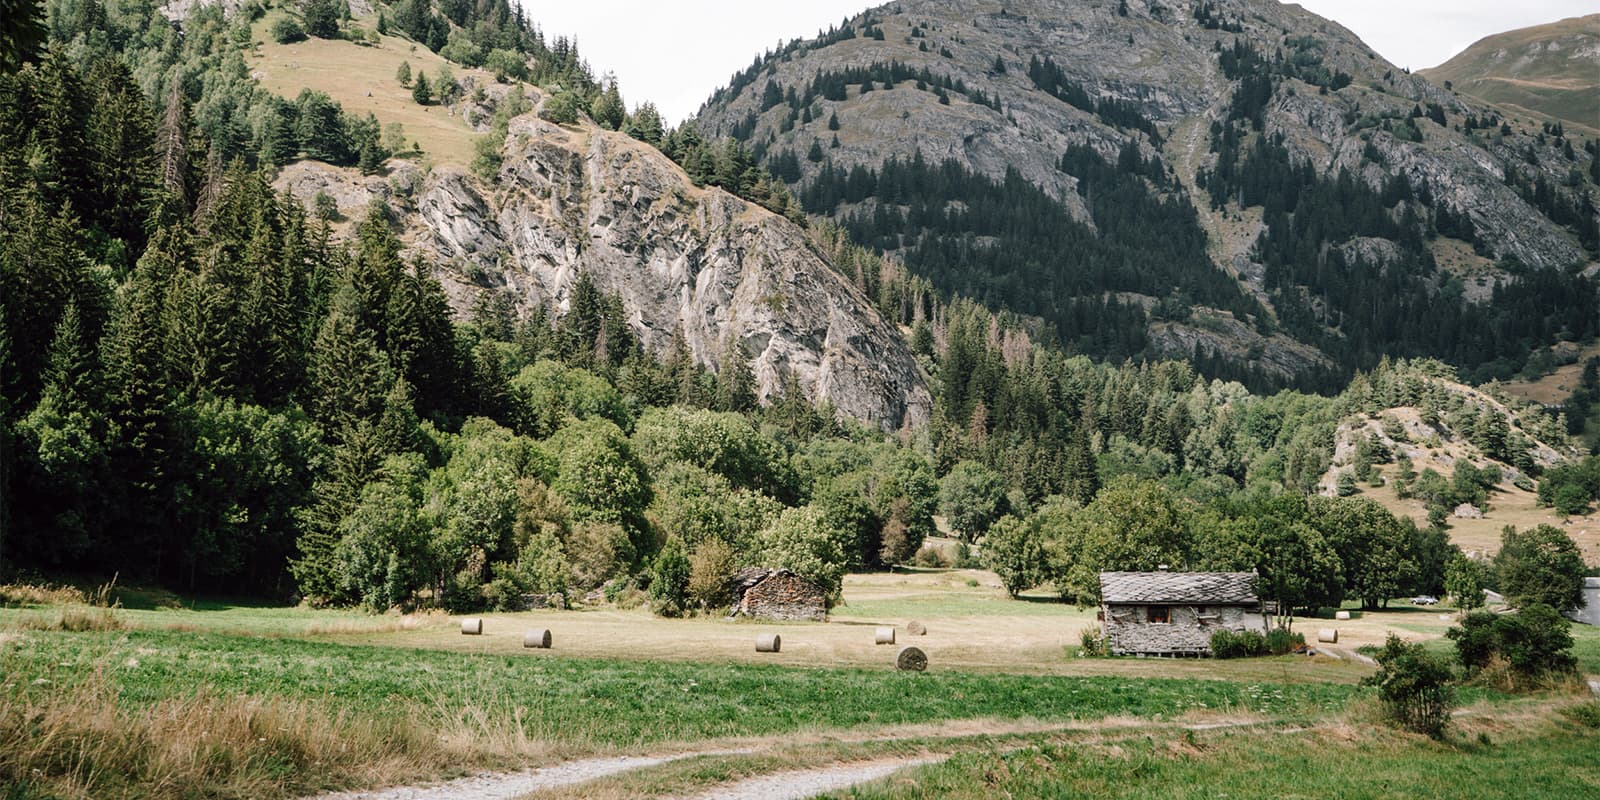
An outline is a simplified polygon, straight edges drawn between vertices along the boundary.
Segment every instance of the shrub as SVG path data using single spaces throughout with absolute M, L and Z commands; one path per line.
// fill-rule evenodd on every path
M 1224 629 L 1214 633 L 1210 640 L 1210 646 L 1214 657 L 1221 659 L 1229 659 L 1264 656 L 1270 652 L 1267 638 L 1255 630 L 1233 631 Z
M 304 29 L 294 19 L 285 17 L 278 20 L 272 25 L 271 32 L 274 41 L 280 44 L 288 44 L 303 40 L 307 37 Z
M 1284 628 L 1274 628 L 1266 635 L 1265 640 L 1268 651 L 1273 655 L 1284 655 L 1297 650 L 1305 646 L 1305 640 L 1303 635 Z
M 1084 657 L 1104 657 L 1109 656 L 1109 644 L 1100 626 L 1092 626 L 1082 631 L 1080 638 L 1081 650 Z
M 581 97 L 569 91 L 560 91 L 546 101 L 539 114 L 543 119 L 558 124 L 576 124 L 584 105 Z
M 1600 701 L 1582 703 L 1562 710 L 1563 715 L 1580 725 L 1590 728 L 1600 728 Z
M 690 559 L 690 574 L 688 586 L 688 597 L 692 603 L 702 608 L 719 608 L 731 605 L 733 599 L 730 581 L 737 568 L 737 555 L 730 545 L 718 539 L 708 539 L 696 547 Z
M 674 617 L 681 615 L 688 604 L 688 590 L 692 568 L 683 543 L 678 538 L 669 538 L 654 561 L 648 595 L 653 612 L 661 616 Z
M 1391 634 L 1375 658 L 1380 667 L 1376 673 L 1363 679 L 1362 685 L 1378 688 L 1380 703 L 1386 717 L 1403 728 L 1435 738 L 1441 738 L 1449 720 L 1455 697 L 1450 668 L 1443 660 L 1428 653 L 1421 644 L 1409 644 Z
M 1572 673 L 1577 663 L 1571 652 L 1573 641 L 1570 632 L 1570 623 L 1551 607 L 1543 604 L 1530 606 L 1515 614 L 1501 615 L 1488 612 L 1479 612 L 1467 616 L 1460 627 L 1449 630 L 1446 635 L 1455 642 L 1460 663 L 1476 673 L 1489 672 L 1490 682 L 1509 689 L 1542 687 L 1549 678 Z

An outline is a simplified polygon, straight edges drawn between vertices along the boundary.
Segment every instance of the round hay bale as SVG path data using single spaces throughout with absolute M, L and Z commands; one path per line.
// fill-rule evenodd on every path
M 906 629 L 910 635 L 921 636 L 926 635 L 926 628 L 924 624 L 919 621 L 912 621 L 906 624 Z
M 891 645 L 895 643 L 895 628 L 891 626 L 882 626 L 876 628 L 875 635 L 875 644 L 880 645 Z
M 926 654 L 920 648 L 913 646 L 905 646 L 898 651 L 895 662 L 896 669 L 903 671 L 925 671 L 928 662 Z
M 1341 621 L 1351 620 L 1351 612 L 1342 610 L 1336 612 L 1335 619 Z
M 526 648 L 549 649 L 552 643 L 552 638 L 551 631 L 547 629 L 539 629 L 526 632 L 523 638 L 523 646 Z
M 1336 644 L 1338 641 L 1338 630 L 1333 628 L 1318 629 L 1317 640 L 1320 643 L 1325 643 Z
M 481 618 L 466 618 L 461 621 L 461 633 L 464 635 L 482 635 L 483 621 Z
M 760 634 L 756 640 L 756 651 L 763 653 L 776 653 L 780 652 L 781 644 L 781 637 L 777 634 Z

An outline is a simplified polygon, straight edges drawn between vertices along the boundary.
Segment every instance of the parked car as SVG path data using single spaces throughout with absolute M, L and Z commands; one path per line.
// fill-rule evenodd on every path
M 1433 605 L 1439 602 L 1438 598 L 1426 595 L 1422 595 L 1411 598 L 1411 602 L 1416 605 Z

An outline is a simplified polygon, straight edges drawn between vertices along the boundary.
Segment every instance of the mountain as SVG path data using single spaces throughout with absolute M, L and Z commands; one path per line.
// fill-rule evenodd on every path
M 808 211 L 837 219 L 858 242 L 894 256 L 941 290 L 1042 321 L 1068 348 L 1108 358 L 1161 355 L 1207 359 L 1263 385 L 1326 385 L 1387 355 L 1439 356 L 1482 378 L 1513 370 L 1537 344 L 1600 333 L 1591 265 L 1598 250 L 1596 142 L 1554 135 L 1392 66 L 1343 27 L 1298 8 L 1264 0 L 1176 2 L 1040 0 L 972 5 L 941 0 L 904 0 L 863 13 L 809 40 L 796 40 L 765 54 L 711 96 L 696 118 L 702 135 L 740 140 L 791 186 Z
M 274 184 L 310 205 L 324 194 L 344 217 L 360 219 L 372 198 L 385 200 L 407 244 L 406 253 L 430 260 L 458 317 L 487 305 L 508 308 L 519 318 L 540 310 L 558 318 L 571 312 L 574 286 L 585 275 L 604 293 L 618 297 L 631 332 L 652 354 L 663 355 L 680 343 L 695 363 L 716 370 L 735 356 L 750 361 L 758 400 L 774 401 L 793 384 L 812 402 L 825 402 L 845 415 L 892 430 L 928 419 L 930 394 L 900 335 L 836 269 L 797 224 L 714 186 L 698 186 L 660 150 L 578 114 L 562 125 L 541 120 L 555 93 L 524 86 L 516 89 L 484 69 L 451 62 L 395 35 L 376 33 L 376 13 L 363 8 L 349 25 L 366 40 L 314 39 L 266 44 L 279 10 L 255 23 L 262 44 L 251 54 L 250 68 L 264 87 L 289 99 L 306 89 L 320 90 L 351 112 L 372 112 L 383 125 L 398 123 L 430 158 L 431 170 L 399 157 L 386 162 L 387 178 L 313 159 L 286 164 Z M 394 76 L 401 63 L 421 76 L 446 71 L 461 88 L 446 102 L 420 106 Z M 494 145 L 500 167 L 469 171 L 479 139 Z M 463 51 L 446 46 L 441 52 L 460 59 Z M 504 128 L 492 128 L 498 111 Z M 568 75 L 567 86 L 584 79 Z
M 1600 13 L 1492 35 L 1481 40 L 1443 64 L 1418 73 L 1440 85 L 1448 84 L 1460 93 L 1522 113 L 1560 121 L 1569 126 L 1580 127 L 1592 135 L 1600 132 Z

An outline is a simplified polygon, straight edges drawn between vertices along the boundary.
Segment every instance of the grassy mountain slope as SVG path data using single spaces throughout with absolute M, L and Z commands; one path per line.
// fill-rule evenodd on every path
M 1488 36 L 1439 66 L 1419 72 L 1439 85 L 1449 81 L 1455 90 L 1481 100 L 1581 128 L 1590 132 L 1600 132 L 1600 13 Z

